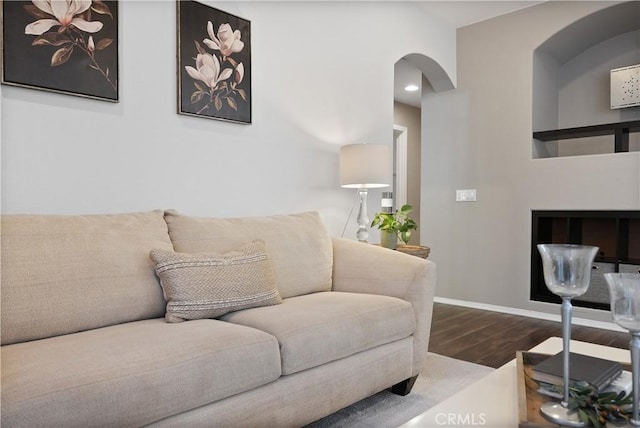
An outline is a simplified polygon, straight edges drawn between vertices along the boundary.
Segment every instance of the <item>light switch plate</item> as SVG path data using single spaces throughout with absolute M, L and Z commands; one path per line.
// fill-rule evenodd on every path
M 460 190 L 456 190 L 456 201 L 469 202 L 476 201 L 476 189 L 458 189 Z

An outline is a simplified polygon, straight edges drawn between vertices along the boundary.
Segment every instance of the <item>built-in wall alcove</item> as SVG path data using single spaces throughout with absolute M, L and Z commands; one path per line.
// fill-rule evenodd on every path
M 640 106 L 612 109 L 610 101 L 610 70 L 640 63 L 640 1 L 630 1 L 605 8 L 573 23 L 549 38 L 535 50 L 533 58 L 532 107 L 532 158 L 560 157 L 634 151 L 640 151 Z
M 598 309 L 609 310 L 610 297 L 604 276 L 605 273 L 617 272 L 628 273 L 640 273 L 640 211 L 629 210 L 607 211 L 558 211 L 534 210 L 532 214 L 531 279 L 531 300 L 555 303 L 560 303 L 561 299 L 548 290 L 544 280 L 542 261 L 536 246 L 542 243 L 587 245 L 599 247 L 593 264 L 590 284 L 587 292 L 573 301 L 576 306 Z

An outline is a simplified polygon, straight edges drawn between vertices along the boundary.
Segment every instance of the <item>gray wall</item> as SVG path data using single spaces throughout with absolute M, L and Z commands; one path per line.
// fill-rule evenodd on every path
M 563 128 L 582 126 L 593 124 L 603 124 L 621 121 L 640 120 L 640 107 L 633 107 L 618 109 L 610 109 L 610 70 L 630 65 L 640 64 L 640 31 L 633 31 L 607 40 L 578 55 L 561 67 L 558 74 L 559 88 L 558 96 L 559 126 Z M 559 156 L 580 155 L 613 152 L 613 137 L 601 137 L 596 138 L 569 140 L 558 143 Z M 629 138 L 630 150 L 640 151 L 640 133 L 632 133 Z
M 610 70 L 612 69 L 640 63 L 640 31 L 632 31 L 603 41 L 580 53 L 563 64 L 550 53 L 538 50 L 534 53 L 533 72 L 533 130 L 540 131 L 561 128 L 566 128 L 633 120 L 640 120 L 640 107 L 617 109 L 610 109 Z M 608 153 L 613 152 L 614 140 L 612 136 L 602 136 L 542 143 L 534 142 L 534 157 L 569 156 Z M 634 132 L 630 137 L 630 151 L 640 151 L 640 134 Z
M 559 86 L 558 77 L 560 65 L 557 59 L 552 55 L 546 52 L 539 51 L 534 52 L 532 83 L 532 107 L 533 121 L 532 126 L 534 131 L 544 131 L 559 128 Z M 558 145 L 554 142 L 539 142 L 535 141 L 532 145 L 532 154 L 533 158 L 541 158 L 558 156 Z
M 539 159 L 532 159 L 533 104 L 533 52 L 544 40 L 575 21 L 612 3 L 610 2 L 550 2 L 458 29 L 458 85 L 457 90 L 424 96 L 422 107 L 423 132 L 422 163 L 422 243 L 431 247 L 431 258 L 439 265 L 436 296 L 558 314 L 558 305 L 529 301 L 531 242 L 531 209 L 640 209 L 640 156 L 639 152 Z M 477 188 L 478 202 L 455 202 L 455 189 Z M 610 322 L 609 312 L 576 308 L 576 316 Z M 550 96 L 548 92 L 536 100 L 537 104 Z M 554 110 L 545 120 L 554 120 Z
M 418 224 L 420 231 L 420 189 L 421 155 L 421 114 L 420 109 L 406 104 L 394 102 L 394 124 L 407 127 L 407 203 L 413 206 L 413 211 L 411 215 Z M 410 241 L 410 245 L 419 245 L 420 241 L 420 233 L 412 233 Z

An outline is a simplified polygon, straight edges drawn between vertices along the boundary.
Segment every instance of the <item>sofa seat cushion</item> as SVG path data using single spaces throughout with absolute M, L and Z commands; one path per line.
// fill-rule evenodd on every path
M 415 318 L 411 304 L 401 299 L 378 295 L 337 292 L 322 292 L 285 299 L 281 305 L 243 310 L 225 315 L 222 319 L 234 323 L 256 328 L 275 336 L 279 342 L 282 361 L 282 374 L 287 375 L 314 367 L 410 336 L 415 331 Z
M 135 322 L 46 339 L 1 347 L 1 383 L 2 389 L 1 414 L 3 426 L 46 427 L 141 426 L 259 386 L 277 379 L 281 375 L 278 345 L 274 337 L 261 331 L 216 320 L 196 320 L 185 323 L 167 324 L 162 318 Z

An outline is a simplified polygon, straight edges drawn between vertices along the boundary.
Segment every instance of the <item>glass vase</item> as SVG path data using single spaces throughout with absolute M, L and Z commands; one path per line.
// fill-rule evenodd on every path
M 632 416 L 630 423 L 635 426 L 640 426 L 639 408 L 640 394 L 639 386 L 640 370 L 640 274 L 628 273 L 606 273 L 604 276 L 608 286 L 610 294 L 611 310 L 614 321 L 619 325 L 629 331 L 631 335 L 630 348 L 632 367 L 632 385 L 633 401 Z
M 571 328 L 571 314 L 572 308 L 571 299 L 586 293 L 590 283 L 592 265 L 599 247 L 567 244 L 540 244 L 536 246 L 541 254 L 545 283 L 549 290 L 562 298 L 561 316 L 562 322 L 563 354 L 563 397 L 561 403 L 549 402 L 543 403 L 540 410 L 544 417 L 554 423 L 565 426 L 578 427 L 586 426 L 585 422 L 581 421 L 576 411 L 569 409 L 570 368 L 569 363 Z

